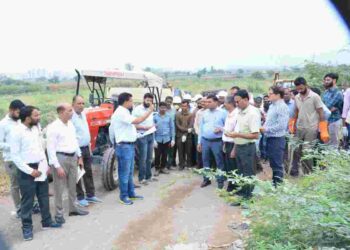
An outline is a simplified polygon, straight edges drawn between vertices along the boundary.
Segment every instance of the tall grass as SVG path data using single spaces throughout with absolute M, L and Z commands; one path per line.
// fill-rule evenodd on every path
M 197 78 L 191 77 L 193 78 L 188 78 L 169 80 L 173 87 L 174 87 L 191 92 L 193 94 L 198 94 L 206 90 L 224 89 L 228 90 L 234 86 L 238 86 L 241 88 L 247 89 L 255 94 L 261 94 L 265 93 L 272 84 L 272 80 L 259 80 L 251 78 L 239 78 L 232 80 L 222 79 L 218 78 L 210 79 L 205 79 Z

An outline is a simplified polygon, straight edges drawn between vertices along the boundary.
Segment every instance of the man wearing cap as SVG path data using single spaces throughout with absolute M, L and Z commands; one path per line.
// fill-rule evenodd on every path
M 219 105 L 220 108 L 225 109 L 225 105 L 224 107 L 225 100 L 227 96 L 227 92 L 225 91 L 219 91 L 219 93 L 217 94 Z
M 80 216 L 87 215 L 89 212 L 78 208 L 75 202 L 76 200 L 76 186 L 78 170 L 78 167 L 83 168 L 83 161 L 74 126 L 71 120 L 73 113 L 73 109 L 70 103 L 63 103 L 58 105 L 56 110 L 58 114 L 58 118 L 48 126 L 47 133 L 47 150 L 49 158 L 49 163 L 53 168 L 53 177 L 55 196 L 54 195 L 56 213 L 55 216 L 56 222 L 63 224 L 65 223 L 63 205 L 63 193 L 66 185 L 68 188 L 69 216 Z
M 25 106 L 22 101 L 18 100 L 13 100 L 9 106 L 9 111 L 7 115 L 1 120 L 0 125 L 0 150 L 2 151 L 5 169 L 10 179 L 11 194 L 14 204 L 16 208 L 18 218 L 20 214 L 20 210 L 21 198 L 20 191 L 17 179 L 17 169 L 15 165 L 11 159 L 10 148 L 10 139 L 11 131 L 19 129 L 20 123 L 19 116 L 21 107 L 22 108 Z
M 118 165 L 119 187 L 120 193 L 119 200 L 121 204 L 128 205 L 132 205 L 134 200 L 140 200 L 144 197 L 135 194 L 133 178 L 134 168 L 135 147 L 135 143 L 137 139 L 137 133 L 135 124 L 140 124 L 153 114 L 154 107 L 152 102 L 148 107 L 148 111 L 141 116 L 137 118 L 131 115 L 130 110 L 133 106 L 132 94 L 124 92 L 119 95 L 118 100 L 119 105 L 118 107 L 112 116 L 109 131 L 110 141 L 114 144 L 115 150 L 115 154 L 118 160 Z

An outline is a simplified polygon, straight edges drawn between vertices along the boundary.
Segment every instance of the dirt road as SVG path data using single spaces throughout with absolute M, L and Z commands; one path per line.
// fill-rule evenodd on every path
M 136 190 L 139 194 L 144 196 L 145 200 L 136 202 L 131 206 L 122 205 L 118 203 L 118 190 L 107 192 L 101 186 L 99 168 L 94 170 L 98 196 L 102 198 L 104 203 L 89 206 L 90 215 L 82 217 L 71 217 L 65 216 L 66 222 L 63 229 L 42 230 L 40 224 L 40 216 L 34 214 L 34 239 L 30 242 L 24 242 L 22 238 L 20 221 L 10 214 L 13 207 L 9 196 L 0 198 L 0 229 L 13 249 L 129 249 L 161 249 L 181 243 L 205 243 L 216 246 L 230 243 L 239 238 L 237 234 L 227 226 L 232 223 L 241 223 L 241 209 L 228 206 L 215 192 L 215 183 L 203 189 L 199 187 L 202 178 L 187 171 L 172 171 L 170 175 L 161 175 L 158 182 L 154 182 L 147 186 Z M 51 208 L 54 200 L 50 197 Z

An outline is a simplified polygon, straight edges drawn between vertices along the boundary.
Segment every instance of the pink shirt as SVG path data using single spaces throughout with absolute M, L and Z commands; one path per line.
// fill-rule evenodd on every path
M 237 108 L 235 108 L 232 112 L 228 114 L 226 118 L 224 127 L 224 131 L 233 132 L 234 132 L 236 124 L 237 124 L 237 116 L 239 112 L 239 109 Z M 222 138 L 224 142 L 233 142 L 234 140 L 233 138 L 225 136 L 224 132 Z
M 344 97 L 343 99 L 344 101 L 342 114 L 342 118 L 346 119 L 348 115 L 350 108 L 350 88 L 348 88 L 344 93 Z

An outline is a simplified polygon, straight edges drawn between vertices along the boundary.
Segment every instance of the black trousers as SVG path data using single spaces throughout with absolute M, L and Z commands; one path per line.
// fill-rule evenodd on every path
M 286 143 L 285 137 L 268 137 L 267 140 L 267 150 L 268 154 L 267 154 L 269 161 L 271 169 L 272 167 L 273 173 L 273 182 L 275 186 L 283 180 L 284 172 L 283 163 L 283 159 Z
M 167 162 L 167 158 L 170 147 L 170 142 L 171 141 L 163 143 L 157 142 L 159 147 L 155 148 L 155 166 L 157 170 L 163 170 L 166 166 Z
M 232 142 L 224 142 L 224 147 L 225 151 L 224 156 L 225 169 L 226 173 L 229 173 L 234 170 L 238 170 L 237 169 L 236 159 L 230 157 L 232 151 L 234 147 L 234 143 Z M 229 191 L 230 192 L 237 188 L 237 185 L 232 183 L 231 181 L 228 182 L 227 191 Z
M 35 194 L 38 200 L 41 212 L 42 222 L 41 220 L 43 226 L 47 226 L 51 224 L 52 220 L 50 212 L 49 201 L 48 186 L 48 182 L 47 180 L 43 182 L 38 182 L 34 181 L 35 178 L 19 170 L 18 173 L 18 181 L 20 189 L 22 195 L 21 200 L 21 211 L 22 229 L 32 229 L 32 212 Z M 38 169 L 38 164 L 29 164 L 30 167 L 34 169 Z
M 249 144 L 237 145 L 236 146 L 236 161 L 238 170 L 238 174 L 240 174 L 246 177 L 252 176 L 255 175 L 254 167 L 255 168 L 256 147 L 255 143 L 247 143 Z M 249 198 L 252 196 L 252 192 L 254 188 L 254 185 L 244 185 L 241 189 L 237 194 L 242 196 L 245 198 Z
M 86 193 L 86 197 L 92 197 L 95 196 L 95 190 L 92 171 L 92 160 L 89 147 L 85 147 L 80 147 L 83 159 L 85 173 L 81 179 L 79 181 L 76 186 L 77 194 L 77 199 L 82 201 L 85 197 Z M 84 182 L 85 190 L 85 192 L 84 191 L 82 182 Z
M 192 167 L 192 138 L 191 134 L 187 134 L 187 137 L 185 142 L 182 142 L 182 137 L 178 137 L 176 138 L 177 142 L 178 153 L 179 161 L 179 166 L 182 167 L 186 167 L 184 166 L 191 167 Z

